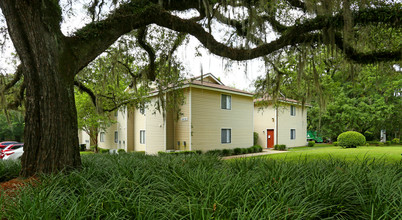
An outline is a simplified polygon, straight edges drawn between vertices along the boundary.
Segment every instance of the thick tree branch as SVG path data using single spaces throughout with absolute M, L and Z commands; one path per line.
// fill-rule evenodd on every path
M 138 30 L 136 38 L 139 44 L 148 54 L 150 63 L 149 64 L 147 74 L 147 78 L 152 81 L 154 81 L 156 77 L 155 69 L 156 69 L 155 65 L 155 61 L 156 57 L 154 49 L 148 44 L 147 43 L 145 37 L 146 39 L 146 27 L 142 27 Z
M 335 33 L 335 43 L 338 48 L 343 51 L 344 51 L 345 56 L 350 60 L 354 61 L 358 63 L 365 64 L 380 62 L 385 61 L 398 61 L 402 60 L 402 47 L 397 49 L 398 50 L 390 51 L 384 51 L 362 52 L 358 52 L 356 49 L 349 45 L 345 44 L 341 34 L 337 33 L 336 35 Z
M 74 85 L 81 91 L 82 91 L 86 93 L 90 96 L 91 100 L 95 107 L 97 106 L 96 97 L 96 96 L 92 90 L 84 85 L 84 84 L 76 80 L 74 80 Z
M 76 62 L 69 64 L 76 70 L 72 72 L 77 72 L 83 68 L 111 45 L 121 36 L 128 33 L 133 30 L 151 24 L 156 18 L 155 16 L 162 6 L 167 10 L 175 10 L 182 11 L 194 8 L 195 9 L 200 9 L 200 5 L 198 1 L 188 0 L 166 1 L 150 0 L 152 1 L 138 0 L 133 0 L 128 3 L 122 4 L 105 19 L 98 22 L 93 22 L 78 30 L 75 33 L 72 37 L 66 38 L 66 42 L 73 47 L 72 53 L 72 58 Z
M 315 36 L 314 31 L 320 31 L 326 27 L 343 28 L 343 18 L 341 14 L 336 15 L 332 17 L 324 16 L 318 16 L 299 25 L 296 25 L 289 29 L 280 37 L 276 40 L 269 43 L 264 44 L 252 49 L 241 49 L 231 48 L 215 40 L 213 36 L 206 31 L 204 29 L 201 25 L 187 20 L 176 17 L 167 12 L 162 10 L 158 15 L 158 19 L 154 22 L 158 25 L 178 31 L 183 32 L 187 32 L 195 37 L 207 48 L 214 54 L 236 60 L 246 60 L 264 56 L 287 46 L 291 46 L 306 42 L 318 42 L 318 40 L 310 39 L 312 35 Z M 402 13 L 397 13 L 398 10 L 393 8 L 382 8 L 380 9 L 370 9 L 353 13 L 353 17 L 356 17 L 355 24 L 366 25 L 370 23 L 380 23 L 378 22 L 394 25 L 398 25 L 402 19 Z M 375 16 L 377 13 L 384 14 L 385 12 L 389 12 L 388 18 L 379 18 Z M 358 19 L 362 14 L 364 18 Z
M 21 77 L 23 76 L 23 72 L 22 69 L 23 69 L 22 65 L 19 65 L 17 68 L 16 73 L 15 71 L 14 78 L 8 83 L 7 83 L 1 91 L 1 93 L 4 93 L 11 88 L 19 81 L 20 81 Z

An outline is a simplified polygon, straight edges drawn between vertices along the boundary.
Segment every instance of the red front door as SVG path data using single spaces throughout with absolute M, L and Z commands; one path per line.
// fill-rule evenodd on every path
M 267 129 L 267 148 L 273 148 L 274 146 L 274 129 Z

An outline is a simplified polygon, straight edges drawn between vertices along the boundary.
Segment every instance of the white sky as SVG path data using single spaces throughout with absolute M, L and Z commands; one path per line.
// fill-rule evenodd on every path
M 244 61 L 240 62 L 234 61 L 228 61 L 228 59 L 219 57 L 213 54 L 209 53 L 207 49 L 203 48 L 197 39 L 191 36 L 188 44 L 179 47 L 175 53 L 184 66 L 187 72 L 192 76 L 198 76 L 203 72 L 204 74 L 211 73 L 217 77 L 219 77 L 225 85 L 234 87 L 245 90 L 252 91 L 254 90 L 253 82 L 256 78 L 264 73 L 265 69 L 261 59 L 256 59 L 249 61 Z M 90 21 L 88 18 L 84 21 L 84 10 L 81 4 L 76 4 L 72 6 L 75 14 L 69 17 L 67 21 L 62 23 L 62 27 L 63 33 L 69 35 L 75 30 L 83 26 Z M 0 74 L 8 73 L 12 73 L 15 71 L 11 54 L 16 52 L 10 40 L 4 49 L 5 50 L 0 51 Z M 196 47 L 201 55 L 202 56 L 196 56 Z

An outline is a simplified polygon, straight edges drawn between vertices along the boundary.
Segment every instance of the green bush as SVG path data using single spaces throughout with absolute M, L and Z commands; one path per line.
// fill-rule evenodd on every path
M 222 156 L 223 154 L 222 155 L 222 150 L 216 149 L 215 150 L 211 150 L 206 152 L 207 155 L 211 155 Z
M 379 142 L 377 146 L 382 146 L 380 147 L 384 146 L 384 143 L 383 142 Z
M 256 145 L 254 146 L 257 150 L 257 152 L 262 152 L 263 150 L 261 146 L 260 145 Z
M 247 154 L 248 153 L 248 149 L 246 148 L 242 148 L 241 151 L 242 149 L 242 154 Z
M 247 149 L 247 153 L 254 153 L 254 149 L 251 147 L 249 148 L 245 148 Z
M 91 147 L 90 145 L 90 150 L 92 151 L 96 151 L 95 150 L 96 145 L 92 145 Z
M 202 151 L 200 150 L 196 150 L 196 154 L 201 155 L 202 153 Z
M 344 148 L 356 148 L 357 146 L 361 146 L 365 145 L 366 141 L 365 137 L 360 133 L 358 132 L 352 131 L 348 131 L 340 134 L 337 139 L 338 140 L 338 144 Z
M 178 151 L 168 152 L 160 151 L 159 150 L 158 155 L 193 155 L 198 153 L 195 151 Z
M 253 139 L 253 145 L 257 145 L 258 139 L 259 136 L 257 132 L 252 133 L 254 134 Z
M 315 141 L 309 141 L 308 143 L 308 147 L 313 147 L 315 145 Z
M 225 156 L 229 156 L 233 155 L 233 150 L 231 149 L 223 149 L 222 151 L 222 155 Z
M 274 145 L 274 150 L 276 150 L 285 151 L 286 149 L 286 145 Z
M 242 154 L 242 149 L 240 148 L 235 148 L 234 151 L 234 155 L 238 155 Z
M 109 149 L 105 149 L 101 148 L 98 147 L 99 152 L 102 153 L 109 153 Z
M 86 144 L 80 144 L 79 147 L 80 151 L 85 151 L 86 149 Z
M 333 146 L 338 146 L 338 142 L 333 142 Z
M 390 146 L 391 145 L 391 141 L 386 141 L 385 144 L 386 146 Z
M 118 149 L 118 151 L 116 152 L 121 153 L 125 153 L 127 152 L 123 149 Z
M 400 139 L 398 138 L 394 138 L 392 141 L 393 144 L 399 144 L 400 143 Z

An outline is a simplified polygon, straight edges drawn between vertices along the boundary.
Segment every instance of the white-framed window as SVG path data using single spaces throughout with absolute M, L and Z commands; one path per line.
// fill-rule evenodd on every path
M 290 108 L 290 115 L 292 116 L 296 116 L 296 107 L 293 105 L 291 105 Z
M 231 143 L 231 129 L 221 129 L 221 143 Z
M 231 110 L 231 96 L 229 95 L 222 94 L 221 97 L 221 109 Z
M 100 132 L 100 142 L 104 142 L 105 140 L 105 132 Z
M 140 144 L 145 144 L 145 130 L 140 130 Z
M 296 129 L 290 129 L 290 138 L 291 140 L 295 140 L 296 138 Z
M 115 131 L 114 134 L 114 142 L 117 143 L 118 143 L 118 131 Z

